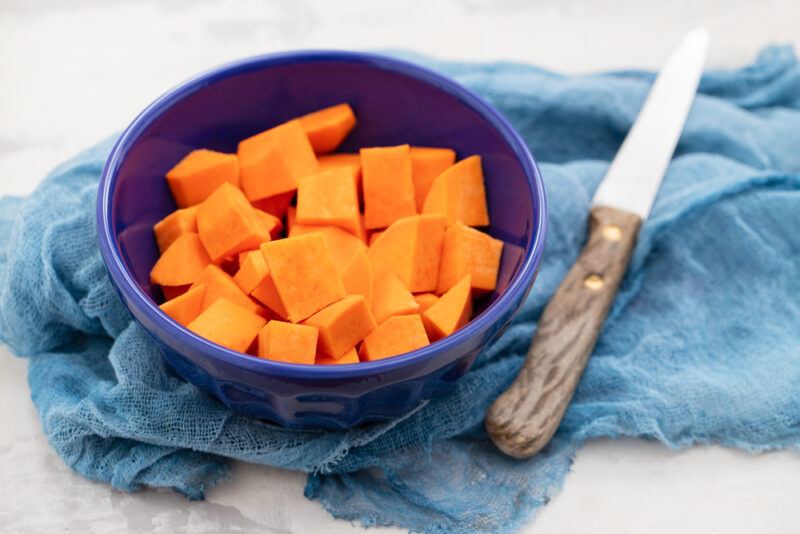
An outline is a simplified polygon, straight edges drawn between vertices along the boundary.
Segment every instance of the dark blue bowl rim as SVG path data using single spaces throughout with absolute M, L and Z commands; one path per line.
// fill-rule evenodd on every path
M 179 342 L 192 346 L 211 358 L 258 373 L 289 378 L 324 380 L 336 380 L 366 376 L 397 369 L 416 362 L 421 362 L 454 348 L 481 330 L 486 329 L 530 287 L 543 254 L 547 223 L 547 203 L 541 174 L 528 148 L 508 120 L 486 100 L 460 84 L 427 68 L 402 60 L 379 54 L 338 50 L 301 50 L 261 55 L 234 61 L 201 74 L 171 89 L 145 108 L 123 132 L 114 145 L 103 169 L 99 185 L 96 213 L 101 254 L 112 279 L 127 302 L 154 324 L 162 323 Z M 457 332 L 426 347 L 394 357 L 376 361 L 332 366 L 320 366 L 279 362 L 251 357 L 247 357 L 200 337 L 171 319 L 146 295 L 133 278 L 122 260 L 111 214 L 112 193 L 120 166 L 136 140 L 155 119 L 178 101 L 210 84 L 235 75 L 275 66 L 317 61 L 358 63 L 408 76 L 432 85 L 458 99 L 480 115 L 499 131 L 512 148 L 524 171 L 529 187 L 530 202 L 537 210 L 531 243 L 525 252 L 523 264 L 503 294 L 485 310 Z

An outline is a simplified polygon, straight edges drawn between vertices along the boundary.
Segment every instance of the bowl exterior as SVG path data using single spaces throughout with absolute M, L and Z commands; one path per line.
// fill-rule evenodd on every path
M 423 400 L 442 394 L 468 371 L 482 349 L 502 333 L 527 296 L 527 290 L 495 321 L 475 335 L 428 358 L 414 360 L 404 365 L 387 369 L 369 370 L 354 376 L 341 376 L 334 379 L 320 379 L 314 376 L 302 377 L 277 376 L 243 366 L 237 361 L 221 361 L 209 358 L 207 353 L 193 344 L 180 343 L 161 322 L 150 322 L 147 316 L 136 317 L 157 342 L 170 366 L 185 379 L 218 398 L 237 413 L 269 420 L 291 428 L 312 428 L 345 429 L 371 422 L 391 420 L 409 412 Z
M 98 196 L 97 217 L 100 249 L 112 280 L 126 306 L 159 345 L 167 362 L 180 376 L 217 397 L 236 412 L 299 428 L 347 428 L 369 422 L 395 418 L 413 409 L 422 400 L 441 393 L 467 372 L 480 351 L 501 333 L 526 299 L 539 268 L 546 229 L 546 202 L 541 178 L 531 155 L 515 131 L 495 109 L 468 90 L 439 75 L 409 63 L 373 54 L 342 52 L 300 52 L 257 57 L 225 66 L 191 80 L 162 96 L 134 120 L 115 145 L 103 171 Z M 168 318 L 158 307 L 161 289 L 149 283 L 149 271 L 158 256 L 151 226 L 176 207 L 162 176 L 190 149 L 203 147 L 235 153 L 237 141 L 295 116 L 343 101 L 351 102 L 361 120 L 342 148 L 354 152 L 360 147 L 407 143 L 424 146 L 452 145 L 460 156 L 481 154 L 487 179 L 487 196 L 492 223 L 487 232 L 505 242 L 496 291 L 477 308 L 478 316 L 460 331 L 421 350 L 381 361 L 339 366 L 301 366 L 244 356 L 204 340 Z

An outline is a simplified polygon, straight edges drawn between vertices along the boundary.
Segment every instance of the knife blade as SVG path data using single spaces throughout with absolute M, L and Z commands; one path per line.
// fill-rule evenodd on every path
M 672 55 L 654 83 L 633 126 L 630 130 L 593 197 L 592 205 L 610 206 L 637 214 L 643 219 L 647 217 L 682 131 L 684 123 L 692 104 L 701 75 L 709 39 L 707 31 L 701 28 L 689 33 Z
M 673 53 L 656 79 L 638 116 L 594 195 L 590 211 L 588 240 L 576 262 L 569 271 L 543 312 L 522 369 L 510 387 L 498 397 L 486 413 L 485 426 L 491 439 L 501 451 L 513 457 L 526 458 L 538 453 L 553 436 L 573 395 L 625 272 L 642 222 L 647 217 L 673 154 L 696 93 L 705 60 L 709 39 L 707 31 L 701 28 L 690 32 Z

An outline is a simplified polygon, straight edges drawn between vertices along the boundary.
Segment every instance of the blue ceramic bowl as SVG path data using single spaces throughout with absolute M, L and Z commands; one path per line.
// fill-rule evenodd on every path
M 451 80 L 413 64 L 374 54 L 325 51 L 268 55 L 239 61 L 203 74 L 168 92 L 143 111 L 124 132 L 112 150 L 102 174 L 97 203 L 97 222 L 101 251 L 114 285 L 132 314 L 156 340 L 169 364 L 185 379 L 214 395 L 238 413 L 267 419 L 289 427 L 347 428 L 367 422 L 391 419 L 409 411 L 421 400 L 441 393 L 467 372 L 480 350 L 497 337 L 523 303 L 534 281 L 542 255 L 546 225 L 546 205 L 542 180 L 530 153 L 510 124 L 486 101 Z M 506 242 L 496 291 L 478 307 L 479 314 L 462 330 L 423 349 L 381 361 L 341 366 L 310 366 L 269 361 L 242 355 L 203 339 L 171 320 L 159 310 L 160 290 L 149 282 L 149 272 L 158 255 L 152 229 L 154 223 L 176 208 L 163 175 L 190 150 L 201 147 L 234 153 L 239 140 L 310 111 L 342 102 L 351 103 L 359 123 L 340 150 L 354 151 L 361 147 L 404 144 L 453 147 L 459 156 L 482 155 L 491 222 L 488 233 Z

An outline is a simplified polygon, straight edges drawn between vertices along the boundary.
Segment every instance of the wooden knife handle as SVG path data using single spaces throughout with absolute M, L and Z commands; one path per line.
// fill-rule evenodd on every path
M 544 310 L 523 367 L 512 385 L 495 401 L 486 414 L 485 425 L 490 437 L 501 451 L 516 458 L 527 458 L 537 453 L 547 444 L 557 429 L 579 381 L 627 267 L 642 220 L 638 215 L 613 208 L 598 206 L 591 209 L 589 238 L 577 261 L 568 273 Z

